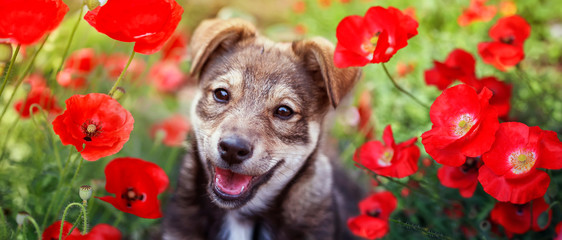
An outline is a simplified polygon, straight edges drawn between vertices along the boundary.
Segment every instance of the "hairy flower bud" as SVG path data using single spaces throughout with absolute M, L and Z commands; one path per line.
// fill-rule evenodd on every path
M 18 214 L 16 216 L 16 222 L 18 225 L 19 226 L 23 225 L 24 222 L 27 216 L 28 216 L 30 215 L 26 212 L 22 211 L 23 212 L 18 212 Z
M 81 199 L 85 202 L 92 196 L 92 187 L 88 185 L 84 185 L 80 187 L 80 189 L 79 194 Z

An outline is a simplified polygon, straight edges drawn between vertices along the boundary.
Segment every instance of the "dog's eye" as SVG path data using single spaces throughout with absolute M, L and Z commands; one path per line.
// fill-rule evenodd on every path
M 274 115 L 279 118 L 285 120 L 287 120 L 291 118 L 294 112 L 290 107 L 283 105 L 281 106 L 280 106 L 275 110 Z
M 214 99 L 218 102 L 225 103 L 229 101 L 229 95 L 228 91 L 222 88 L 217 88 L 219 89 L 214 90 Z

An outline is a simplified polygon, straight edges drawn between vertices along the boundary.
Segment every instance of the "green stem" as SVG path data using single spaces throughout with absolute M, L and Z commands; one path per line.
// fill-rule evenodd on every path
M 64 64 L 65 60 L 67 56 L 72 42 L 78 26 L 82 18 L 82 16 L 84 8 L 85 5 L 81 5 L 79 14 L 77 20 L 74 25 L 70 36 L 68 40 L 67 44 L 63 53 L 63 56 L 60 64 L 56 72 L 54 72 L 55 76 L 60 72 Z
M 0 89 L 0 98 L 7 83 L 9 77 L 11 73 L 12 68 L 15 62 L 21 46 L 21 44 L 18 44 L 12 57 L 8 68 L 6 73 L 5 74 L 4 80 Z
M 30 223 L 31 222 L 35 229 L 37 234 L 38 240 L 41 240 L 42 238 L 41 231 L 36 221 L 32 216 L 28 215 L 26 215 L 25 218 L 29 219 Z
M 395 219 L 389 218 L 389 221 L 396 223 L 397 223 L 408 229 L 416 230 L 417 231 L 421 232 L 427 237 L 434 239 L 442 239 L 453 240 L 453 238 L 444 235 L 430 230 L 428 228 L 422 227 Z
M 83 235 L 86 235 L 87 233 L 87 216 L 86 209 L 82 204 L 78 203 L 75 202 L 68 205 L 65 209 L 62 216 L 60 229 L 59 236 L 59 240 L 62 240 L 63 231 L 64 221 L 65 223 L 65 218 L 69 209 L 73 206 L 80 206 L 83 213 L 84 217 L 83 215 L 84 222 Z
M 173 170 L 174 164 L 175 164 L 177 160 L 177 156 L 180 149 L 180 148 L 177 147 L 172 149 L 170 154 L 165 165 L 165 167 L 164 169 L 169 173 Z
M 12 93 L 1 114 L 0 115 L 0 124 L 2 120 L 2 119 L 10 105 L 18 89 L 23 81 L 24 78 L 29 74 L 38 54 L 42 49 L 50 35 L 47 35 L 42 42 L 37 50 L 34 54 L 30 62 L 24 71 L 23 75 L 19 77 L 15 87 Z
M 428 109 L 429 109 L 429 106 L 425 104 L 418 99 L 413 95 L 398 85 L 394 79 L 390 74 L 384 63 L 381 63 L 385 72 L 387 76 L 393 84 L 397 89 L 405 94 L 411 98 L 420 105 Z
M 120 75 L 114 84 L 109 93 L 110 96 L 112 96 L 116 90 L 124 76 L 127 70 L 135 55 L 135 52 L 133 47 L 133 50 L 130 56 L 126 65 L 122 71 Z
M 80 220 L 82 216 L 83 212 L 81 210 L 78 216 L 73 224 L 72 228 L 70 229 L 68 233 L 65 237 L 65 238 L 69 236 L 70 236 L 70 235 L 75 228 L 77 227 Z

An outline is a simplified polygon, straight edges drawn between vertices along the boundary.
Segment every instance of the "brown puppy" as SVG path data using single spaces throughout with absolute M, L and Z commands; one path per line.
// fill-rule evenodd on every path
M 357 68 L 338 69 L 332 64 L 334 46 L 327 40 L 320 38 L 289 43 L 275 43 L 259 35 L 251 24 L 241 20 L 209 20 L 203 22 L 195 31 L 191 44 L 192 61 L 191 74 L 198 78 L 199 90 L 194 100 L 191 117 L 194 132 L 193 153 L 185 158 L 180 171 L 178 186 L 166 212 L 163 227 L 163 239 L 347 239 L 351 237 L 345 225 L 346 218 L 357 213 L 355 208 L 360 196 L 360 190 L 343 175 L 339 166 L 325 156 L 322 149 L 322 131 L 325 116 L 350 90 L 361 74 Z

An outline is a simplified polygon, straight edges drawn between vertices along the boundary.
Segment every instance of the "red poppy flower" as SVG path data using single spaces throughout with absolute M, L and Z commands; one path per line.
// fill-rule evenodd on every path
M 67 237 L 69 231 L 73 226 L 72 224 L 65 221 L 63 228 L 63 239 L 70 240 L 121 240 L 121 235 L 120 231 L 116 228 L 110 225 L 106 224 L 99 224 L 93 227 L 86 235 L 82 235 L 77 228 L 73 229 L 72 233 Z M 50 226 L 44 231 L 42 235 L 42 239 L 45 240 L 59 239 L 60 227 L 61 221 L 57 221 Z
M 0 39 L 5 38 L 16 44 L 29 45 L 34 43 L 41 39 L 46 33 L 52 31 L 59 25 L 69 8 L 62 0 L 30 0 L 26 1 L 0 0 L 0 17 Z
M 134 51 L 143 54 L 151 54 L 156 52 L 161 49 L 173 33 L 181 19 L 183 8 L 173 0 L 150 0 L 140 1 L 118 0 L 110 0 L 104 5 L 96 8 L 88 12 L 83 18 L 98 31 L 116 40 L 124 42 L 135 42 Z
M 157 197 L 159 193 L 163 193 L 168 186 L 169 182 L 168 177 L 164 171 L 156 164 L 136 158 L 126 157 L 122 158 L 117 158 L 111 161 L 105 168 L 106 183 L 105 187 L 107 192 L 115 194 L 115 197 L 111 196 L 99 197 L 99 199 L 108 202 L 121 211 L 135 215 L 144 218 L 160 218 L 162 215 L 160 208 L 160 202 Z
M 25 81 L 31 85 L 31 90 L 25 99 L 15 102 L 14 106 L 15 110 L 19 113 L 22 118 L 29 118 L 33 114 L 39 111 L 40 109 L 36 107 L 33 107 L 30 112 L 31 105 L 37 105 L 50 114 L 54 115 L 58 115 L 62 110 L 58 105 L 55 97 L 48 88 L 45 81 L 43 77 L 37 74 L 30 75 Z
M 389 124 L 385 129 L 383 135 L 384 144 L 380 141 L 370 141 L 361 146 L 356 152 L 354 156 L 354 160 L 369 169 L 376 173 L 384 176 L 400 178 L 408 176 L 416 172 L 418 168 L 417 163 L 420 156 L 420 152 L 418 147 L 415 144 L 417 137 L 412 138 L 397 145 L 394 141 L 391 127 Z
M 526 203 L 533 199 L 543 196 L 546 192 L 550 181 L 550 178 L 546 172 L 536 169 L 538 168 L 551 169 L 562 169 L 562 143 L 559 141 L 556 133 L 552 131 L 542 130 L 538 127 L 529 127 L 522 123 L 514 122 L 501 123 L 496 135 L 496 139 L 490 151 L 481 156 L 486 168 L 480 168 L 479 180 L 486 192 L 498 200 L 504 202 L 508 201 L 515 204 L 521 204 Z
M 513 16 L 501 18 L 489 31 L 489 35 L 495 41 L 489 42 L 485 42 L 478 44 L 478 51 L 485 63 L 491 64 L 499 70 L 504 71 L 509 67 L 513 66 L 520 62 L 524 57 L 523 43 L 529 37 L 531 29 L 530 25 L 521 17 L 517 15 L 513 15 Z
M 522 47 L 526 39 L 530 36 L 531 28 L 525 19 L 517 15 L 513 15 L 513 16 L 501 18 L 497 22 L 489 31 L 489 36 L 495 41 L 515 46 Z
M 42 234 L 42 240 L 46 240 L 59 239 L 61 222 L 60 220 L 53 223 L 53 224 L 46 228 Z M 79 237 L 81 236 L 79 230 L 75 228 L 69 236 L 68 238 L 65 237 L 73 226 L 71 223 L 65 221 L 63 225 L 63 239 L 65 239 L 69 240 L 73 238 Z
M 491 97 L 489 103 L 497 110 L 499 118 L 505 118 L 508 116 L 510 109 L 510 102 L 512 90 L 512 85 L 504 82 L 492 76 L 490 76 L 479 79 L 480 86 L 485 87 L 489 89 L 493 92 L 493 96 Z M 481 91 L 482 87 L 478 90 Z
M 514 66 L 520 62 L 524 57 L 524 52 L 523 48 L 499 42 L 485 42 L 478 44 L 478 51 L 480 55 L 485 63 L 490 64 L 497 68 L 498 70 L 505 71 L 510 67 Z
M 190 126 L 187 119 L 178 114 L 168 118 L 161 122 L 152 126 L 150 133 L 153 139 L 158 131 L 163 131 L 165 134 L 163 141 L 164 144 L 172 147 L 181 146 L 186 139 L 188 131 L 190 130 Z
M 532 227 L 531 224 L 531 203 L 523 204 L 514 204 L 503 202 L 497 202 L 490 213 L 490 215 L 492 222 L 502 225 L 508 234 L 513 233 L 522 234 L 531 229 L 534 231 L 541 231 L 545 229 L 549 226 L 551 220 L 552 214 L 551 210 L 548 211 L 548 224 L 542 228 L 538 224 L 538 217 L 550 207 L 541 196 L 540 198 L 533 200 L 532 211 Z
M 499 124 L 497 117 L 497 113 L 493 107 L 489 105 L 489 100 L 492 96 L 492 92 L 485 87 L 478 95 L 473 88 L 466 84 L 462 84 L 447 89 L 438 97 L 432 105 L 430 111 L 430 119 L 433 124 L 432 129 L 422 134 L 422 141 L 427 153 L 435 159 L 438 163 L 449 166 L 457 167 L 463 165 L 467 157 L 477 157 L 489 150 L 493 143 L 495 138 L 495 133 L 498 128 Z
M 116 100 L 105 94 L 95 93 L 91 93 L 86 95 L 74 95 L 65 101 L 67 109 L 53 121 L 53 128 L 55 132 L 60 138 L 64 145 L 72 144 L 79 151 L 84 159 L 91 161 L 117 153 L 128 140 L 130 134 L 133 129 L 134 120 L 130 112 L 123 108 Z
M 149 79 L 154 85 L 158 91 L 166 93 L 171 93 L 175 92 L 179 90 L 186 77 L 177 64 L 173 62 L 168 61 L 164 62 L 160 62 L 153 65 L 149 73 Z
M 187 34 L 183 33 L 184 32 L 180 32 L 173 35 L 164 46 L 162 50 L 162 60 L 169 60 L 179 62 L 186 59 L 187 54 L 188 38 Z
M 562 222 L 559 222 L 555 227 L 555 236 L 554 240 L 562 240 Z
M 425 71 L 424 78 L 427 85 L 435 85 L 438 89 L 443 90 L 447 88 L 455 79 L 471 85 L 476 85 L 475 64 L 475 59 L 471 54 L 461 49 L 454 49 L 443 63 L 434 60 L 434 68 Z
M 437 175 L 442 185 L 446 187 L 459 189 L 461 196 L 465 198 L 469 198 L 473 196 L 475 190 L 478 184 L 478 170 L 481 165 L 480 159 L 474 158 L 468 158 L 462 166 L 458 167 L 453 167 L 444 165 L 438 170 Z
M 418 22 L 411 17 L 404 14 L 399 10 L 392 7 L 384 8 L 378 6 L 369 8 L 364 17 L 354 15 L 346 17 L 339 23 L 336 32 L 336 36 L 338 41 L 334 55 L 334 62 L 336 66 L 341 68 L 353 66 L 363 66 L 369 63 L 377 63 L 386 62 L 400 49 L 408 45 L 407 40 L 416 35 L 417 35 Z
M 361 215 L 348 219 L 348 226 L 352 233 L 361 237 L 370 239 L 381 238 L 388 233 L 389 229 L 388 219 L 396 207 L 397 205 L 397 199 L 390 191 L 381 192 L 373 194 L 360 202 L 359 205 Z
M 71 239 L 90 240 L 121 240 L 122 236 L 120 231 L 116 228 L 110 225 L 106 224 L 99 224 L 95 226 L 85 235 L 80 235 L 80 237 L 73 238 Z M 70 236 L 68 239 L 71 240 Z
M 80 72 L 87 73 L 91 72 L 98 64 L 98 60 L 95 53 L 94 49 L 89 48 L 85 48 L 76 51 L 71 54 L 65 64 L 65 69 L 72 69 Z
M 58 84 L 63 87 L 67 88 L 76 89 L 82 89 L 86 87 L 87 85 L 87 80 L 85 76 L 85 74 L 79 72 L 73 69 L 64 69 L 58 73 L 56 79 Z
M 468 8 L 464 10 L 457 20 L 458 24 L 461 26 L 466 26 L 476 21 L 481 21 L 486 22 L 492 20 L 495 15 L 497 10 L 495 6 L 486 6 L 485 4 L 487 0 L 471 0 Z
M 123 54 L 113 54 L 104 57 L 103 65 L 109 76 L 115 79 L 119 76 L 125 67 L 128 61 L 129 57 Z M 133 79 L 137 79 L 143 72 L 145 67 L 145 63 L 140 59 L 133 59 L 130 64 L 127 70 L 127 75 Z

